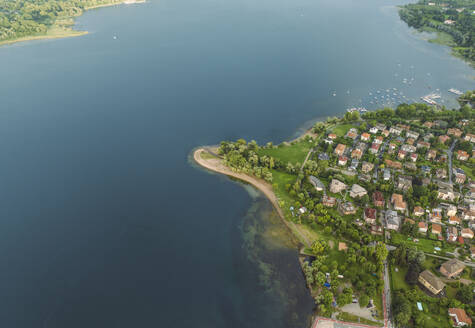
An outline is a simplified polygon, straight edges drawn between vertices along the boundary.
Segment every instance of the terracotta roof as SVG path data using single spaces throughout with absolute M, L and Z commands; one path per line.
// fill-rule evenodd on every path
M 458 321 L 461 322 L 462 322 L 470 326 L 472 324 L 472 320 L 471 319 L 466 313 L 463 309 L 457 308 L 449 308 L 448 312 L 450 316 L 456 316 Z

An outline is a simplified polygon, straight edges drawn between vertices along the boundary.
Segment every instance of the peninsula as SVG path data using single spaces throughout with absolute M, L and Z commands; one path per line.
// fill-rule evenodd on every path
M 223 141 L 219 146 L 198 148 L 194 152 L 194 160 L 206 169 L 250 183 L 258 189 L 269 199 L 284 222 L 301 243 L 300 260 L 309 289 L 317 305 L 315 327 L 325 323 L 325 317 L 374 326 L 437 327 L 451 327 L 454 322 L 470 322 L 475 310 L 472 302 L 475 283 L 475 247 L 473 240 L 475 225 L 475 150 L 475 111 L 471 105 L 475 99 L 475 93 L 468 92 L 460 97 L 460 109 L 449 110 L 424 104 L 401 104 L 396 109 L 386 108 L 361 114 L 357 111 L 347 113 L 342 118 L 332 118 L 317 123 L 299 139 L 277 145 L 270 143 L 259 145 L 254 141 Z
M 6 1 L 0 2 L 0 45 L 9 44 L 17 42 L 42 39 L 47 39 L 79 36 L 89 33 L 86 31 L 78 31 L 73 29 L 74 22 L 74 18 L 83 14 L 84 11 L 101 7 L 117 5 L 122 3 L 126 4 L 139 3 L 145 2 L 145 0 L 70 0 L 63 1 L 57 0 L 47 0 L 39 2 L 34 0 L 17 0 L 13 1 Z

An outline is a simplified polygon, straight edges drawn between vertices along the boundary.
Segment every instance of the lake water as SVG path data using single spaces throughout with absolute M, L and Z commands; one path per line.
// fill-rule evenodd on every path
M 145 4 L 104 8 L 89 12 L 77 20 L 77 27 L 91 33 L 77 38 L 28 42 L 0 48 L 0 293 L 0 326 L 17 328 L 132 327 L 305 327 L 313 307 L 298 266 L 295 248 L 265 199 L 229 179 L 208 173 L 189 162 L 190 151 L 197 146 L 241 137 L 261 142 L 287 140 L 317 117 L 341 114 L 347 107 L 363 105 L 374 109 L 372 92 L 380 103 L 404 98 L 414 100 L 439 88 L 445 104 L 455 103 L 446 90 L 453 87 L 463 90 L 475 89 L 474 71 L 461 61 L 450 56 L 449 49 L 423 41 L 399 20 L 395 7 L 401 1 L 379 0 L 271 0 L 153 0 Z

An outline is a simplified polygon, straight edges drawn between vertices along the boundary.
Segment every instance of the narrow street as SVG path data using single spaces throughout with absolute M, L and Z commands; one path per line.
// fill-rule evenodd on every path
M 457 140 L 456 138 L 447 152 L 448 162 L 448 169 L 449 183 L 452 184 L 452 162 L 453 150 L 455 146 L 456 142 L 457 144 Z
M 389 278 L 388 265 L 386 260 L 384 263 L 384 273 L 383 271 L 384 277 L 383 275 L 384 282 L 383 301 L 384 323 L 384 327 L 388 328 L 392 327 L 390 319 L 391 299 L 390 280 Z

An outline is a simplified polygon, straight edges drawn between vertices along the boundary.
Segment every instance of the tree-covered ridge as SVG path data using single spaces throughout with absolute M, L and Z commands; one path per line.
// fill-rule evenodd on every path
M 475 64 L 475 0 L 450 0 L 446 1 L 434 0 L 421 0 L 415 4 L 408 4 L 402 7 L 399 13 L 402 20 L 404 20 L 408 25 L 417 29 L 423 29 L 436 31 L 445 33 L 451 36 L 453 40 L 452 46 L 455 53 Z
M 9 40 L 28 36 L 45 34 L 50 27 L 60 20 L 64 20 L 68 18 L 80 15 L 86 9 L 97 6 L 116 3 L 120 3 L 124 0 L 8 0 L 4 1 L 0 1 L 0 41 Z

